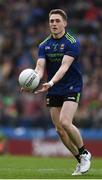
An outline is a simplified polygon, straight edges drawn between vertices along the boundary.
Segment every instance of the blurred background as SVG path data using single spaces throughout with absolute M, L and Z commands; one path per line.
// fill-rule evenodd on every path
M 80 62 L 82 67 L 84 84 L 84 89 L 82 99 L 75 117 L 74 122 L 79 128 L 87 147 L 92 152 L 94 156 L 102 156 L 102 0 L 70 0 L 72 1 L 64 0 L 50 0 L 52 1 L 44 0 L 0 0 L 0 154 L 4 154 L 37 155 L 48 155 L 61 156 L 70 155 L 70 154 L 61 142 L 58 137 L 51 120 L 48 109 L 45 104 L 45 94 L 36 95 L 24 93 L 23 94 L 19 92 L 20 88 L 18 82 L 18 76 L 21 71 L 26 68 L 34 68 L 36 63 L 37 57 L 38 45 L 49 34 L 48 21 L 48 14 L 51 9 L 60 8 L 66 11 L 68 18 L 68 31 L 73 35 L 78 38 L 81 44 L 81 49 Z M 46 74 L 43 80 L 44 81 Z

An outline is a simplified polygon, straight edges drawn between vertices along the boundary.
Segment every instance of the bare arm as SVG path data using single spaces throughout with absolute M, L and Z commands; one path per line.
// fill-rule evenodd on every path
M 66 72 L 68 70 L 74 59 L 73 57 L 66 55 L 63 57 L 62 63 L 60 67 L 56 73 L 51 80 L 52 82 L 53 80 L 54 85 L 56 83 L 61 79 L 62 79 Z
M 41 58 L 40 57 L 37 61 L 37 63 L 35 69 L 35 70 L 38 74 L 41 80 L 42 78 L 44 73 L 45 65 L 45 59 Z

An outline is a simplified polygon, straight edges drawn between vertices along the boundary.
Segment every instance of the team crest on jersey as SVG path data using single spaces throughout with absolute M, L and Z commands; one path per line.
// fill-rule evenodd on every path
M 63 44 L 61 44 L 60 49 L 63 50 L 65 45 Z

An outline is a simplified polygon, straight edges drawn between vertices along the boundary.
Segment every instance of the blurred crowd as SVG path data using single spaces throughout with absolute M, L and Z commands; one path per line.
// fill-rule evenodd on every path
M 49 34 L 48 21 L 48 14 L 51 9 L 60 8 L 66 11 L 68 18 L 68 31 L 78 38 L 81 44 L 81 48 L 80 61 L 82 67 L 84 84 L 82 99 L 75 117 L 75 122 L 79 127 L 83 128 L 102 128 L 102 61 L 102 0 L 70 0 L 72 1 L 64 0 L 50 0 L 52 1 L 44 0 L 0 0 L 0 127 L 16 127 L 41 128 L 47 129 L 53 126 L 50 117 L 48 110 L 45 103 L 45 94 L 36 95 L 24 93 L 20 93 L 20 88 L 18 82 L 18 76 L 21 71 L 26 68 L 34 68 L 36 63 L 37 57 L 37 52 L 39 43 Z

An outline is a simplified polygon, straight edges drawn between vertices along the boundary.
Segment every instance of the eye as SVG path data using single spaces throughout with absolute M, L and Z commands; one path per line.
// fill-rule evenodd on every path
M 51 18 L 50 23 L 55 23 L 53 22 L 59 23 L 60 21 L 60 19 L 52 19 Z
M 54 23 L 54 20 L 52 19 L 51 18 L 50 23 Z
M 60 19 L 56 19 L 56 22 L 59 23 L 60 21 Z

